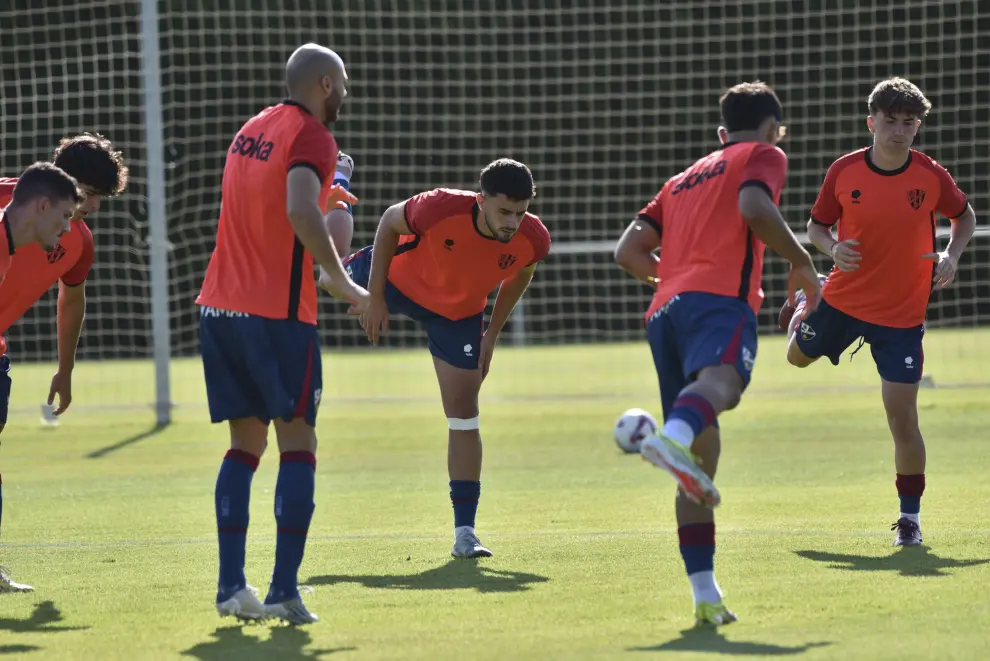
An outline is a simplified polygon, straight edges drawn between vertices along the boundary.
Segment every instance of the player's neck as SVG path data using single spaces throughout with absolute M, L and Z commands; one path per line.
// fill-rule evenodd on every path
M 321 104 L 308 102 L 304 99 L 297 98 L 290 95 L 289 99 L 300 106 L 319 121 L 322 125 L 327 123 L 327 118 L 322 115 L 323 109 Z
M 751 142 L 765 142 L 765 141 L 758 131 L 738 131 L 726 134 L 726 144 L 744 143 Z
M 908 159 L 910 154 L 910 149 L 891 152 L 885 151 L 874 142 L 870 155 L 870 159 L 875 167 L 881 170 L 888 171 L 895 171 L 904 166 Z
M 18 210 L 9 207 L 3 211 L 4 222 L 8 225 L 12 242 L 15 249 L 32 242 L 33 240 L 33 227 L 26 222 L 23 216 Z
M 474 220 L 475 228 L 481 235 L 491 239 L 497 239 L 496 235 L 490 230 L 484 219 L 483 211 L 479 209 L 477 214 L 475 215 Z

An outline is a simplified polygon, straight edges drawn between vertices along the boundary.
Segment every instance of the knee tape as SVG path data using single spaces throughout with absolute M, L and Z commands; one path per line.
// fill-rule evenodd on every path
M 457 430 L 461 431 L 474 430 L 480 429 L 479 416 L 468 419 L 460 418 L 447 418 L 449 430 Z

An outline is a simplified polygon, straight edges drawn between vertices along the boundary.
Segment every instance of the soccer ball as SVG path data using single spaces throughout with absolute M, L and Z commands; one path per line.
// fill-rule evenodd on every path
M 656 433 L 658 429 L 657 421 L 649 412 L 638 408 L 633 408 L 624 412 L 615 423 L 614 430 L 614 439 L 619 448 L 627 453 L 639 453 L 641 444 L 647 435 Z

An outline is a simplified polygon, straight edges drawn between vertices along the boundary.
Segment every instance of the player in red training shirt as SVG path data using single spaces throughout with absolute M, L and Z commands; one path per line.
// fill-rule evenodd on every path
M 364 310 L 370 297 L 346 275 L 330 234 L 331 210 L 356 201 L 342 186 L 332 183 L 339 150 L 326 124 L 335 121 L 347 92 L 347 74 L 338 54 L 314 43 L 299 47 L 286 62 L 287 100 L 263 110 L 240 128 L 227 152 L 222 184 L 222 202 L 216 244 L 197 302 L 201 307 L 200 339 L 211 421 L 228 421 L 231 446 L 222 463 L 214 490 L 220 560 L 216 606 L 218 613 L 245 619 L 280 618 L 296 625 L 319 621 L 299 597 L 297 577 L 314 508 L 316 449 L 315 422 L 322 389 L 322 370 L 317 321 L 314 261 L 327 273 L 327 289 L 352 303 L 354 314 Z M 281 458 L 274 498 L 277 536 L 274 571 L 264 605 L 245 582 L 244 565 L 252 477 L 267 446 L 268 429 L 273 422 Z
M 475 532 L 475 518 L 479 500 L 482 459 L 478 398 L 481 385 L 488 372 L 497 339 L 511 312 L 531 282 L 536 265 L 549 253 L 550 235 L 541 221 L 527 211 L 535 192 L 532 174 L 524 164 L 506 158 L 493 161 L 480 174 L 480 193 L 442 188 L 423 192 L 384 211 L 373 245 L 347 258 L 345 265 L 356 282 L 368 287 L 372 300 L 360 323 L 374 344 L 387 329 L 389 314 L 399 313 L 422 324 L 427 334 L 448 427 L 448 463 L 450 494 L 454 512 L 454 558 L 490 557 L 492 553 L 481 544 Z M 487 329 L 483 318 L 488 296 L 497 287 L 498 293 Z
M 128 171 L 120 154 L 106 138 L 97 134 L 86 133 L 60 140 L 51 163 L 74 179 L 82 198 L 75 208 L 66 230 L 53 246 L 45 247 L 35 244 L 21 246 L 13 256 L 6 277 L 0 286 L 0 432 L 6 422 L 12 381 L 9 376 L 10 363 L 6 341 L 2 336 L 29 308 L 58 281 L 59 287 L 57 310 L 58 344 L 58 368 L 52 379 L 48 400 L 50 406 L 58 397 L 58 407 L 53 413 L 60 416 L 72 402 L 72 374 L 75 364 L 76 349 L 82 328 L 86 304 L 84 285 L 93 261 L 94 251 L 92 234 L 84 219 L 99 209 L 102 197 L 120 194 L 127 185 Z M 0 204 L 6 204 L 25 179 L 23 174 L 20 179 L 0 179 Z M 32 590 L 31 586 L 13 582 L 6 572 L 0 570 L 0 592 Z M 2 492 L 0 492 L 0 513 L 2 513 Z
M 765 245 L 791 263 L 790 291 L 805 287 L 813 308 L 819 285 L 811 257 L 798 241 L 777 208 L 786 177 L 787 157 L 775 146 L 782 134 L 782 106 L 773 90 L 761 82 L 734 85 L 719 99 L 723 124 L 718 131 L 722 146 L 668 181 L 623 233 L 614 255 L 620 266 L 642 281 L 656 283 L 656 292 L 646 315 L 646 328 L 659 380 L 664 421 L 661 433 L 646 438 L 641 445 L 643 457 L 672 474 L 679 485 L 676 506 L 680 550 L 693 591 L 696 622 L 717 625 L 735 621 L 736 616 L 724 606 L 720 589 L 714 579 L 715 524 L 711 508 L 719 504 L 719 495 L 712 481 L 721 450 L 716 415 L 736 407 L 749 381 L 757 351 L 757 313 L 764 297 L 761 285 Z
M 910 147 L 931 104 L 912 82 L 894 77 L 879 83 L 869 95 L 867 125 L 874 138 L 872 146 L 843 156 L 830 166 L 808 222 L 808 236 L 820 251 L 830 255 L 836 263 L 822 286 L 823 301 L 819 309 L 802 320 L 789 304 L 780 311 L 781 327 L 789 330 L 788 362 L 804 368 L 824 355 L 836 366 L 842 353 L 856 340 L 869 344 L 881 381 L 882 398 L 895 448 L 896 487 L 900 502 L 900 516 L 894 525 L 896 546 L 921 544 L 920 502 L 925 486 L 926 448 L 918 423 L 917 399 L 923 364 L 922 343 L 927 306 L 932 292 L 953 283 L 959 259 L 975 230 L 975 213 L 949 173 L 931 158 Z M 945 251 L 936 251 L 936 213 L 952 219 L 950 240 Z M 831 232 L 838 225 L 838 239 Z
M 0 212 L 0 283 L 2 283 L 18 247 L 34 244 L 46 250 L 53 250 L 60 236 L 69 229 L 69 222 L 76 206 L 82 199 L 74 179 L 51 163 L 36 163 L 25 170 L 17 180 L 0 179 L 0 195 L 4 195 L 10 201 Z

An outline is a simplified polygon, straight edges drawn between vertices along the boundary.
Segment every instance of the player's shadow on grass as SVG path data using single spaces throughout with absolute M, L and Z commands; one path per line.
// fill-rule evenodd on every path
M 528 591 L 532 584 L 548 582 L 547 577 L 534 574 L 493 569 L 473 561 L 453 559 L 442 566 L 426 570 L 418 574 L 402 575 L 376 575 L 356 576 L 334 575 L 317 576 L 309 579 L 307 585 L 334 585 L 344 583 L 358 583 L 367 588 L 410 590 L 444 590 L 473 589 L 481 593 L 502 593 Z
M 354 651 L 355 647 L 346 647 L 322 649 L 303 649 L 313 641 L 310 633 L 305 629 L 286 626 L 275 626 L 271 628 L 269 639 L 261 640 L 245 634 L 245 626 L 237 626 L 218 628 L 212 635 L 212 640 L 201 643 L 180 653 L 184 656 L 188 656 L 205 661 L 228 661 L 235 659 L 246 661 L 253 659 L 278 659 L 282 661 L 312 661 L 340 652 Z
M 149 429 L 139 433 L 130 436 L 113 444 L 93 451 L 85 456 L 90 459 L 98 459 L 155 435 L 167 428 L 167 425 L 160 425 L 156 424 Z
M 5 618 L 0 618 L 0 632 L 4 631 L 23 634 L 30 633 L 54 633 L 68 631 L 88 630 L 89 626 L 52 626 L 65 619 L 52 600 L 36 604 L 31 615 L 27 619 Z M 23 653 L 42 649 L 36 646 L 17 644 L 0 645 L 0 654 L 8 654 Z
M 913 547 L 903 547 L 891 555 L 883 556 L 869 556 L 831 553 L 811 550 L 795 551 L 795 554 L 806 559 L 827 563 L 829 568 L 852 571 L 885 571 L 898 572 L 901 576 L 914 577 L 949 576 L 945 570 L 970 567 L 990 563 L 990 559 L 960 560 L 935 555 L 928 546 L 922 545 Z
M 655 652 L 703 652 L 732 655 L 767 656 L 778 656 L 802 654 L 810 649 L 829 646 L 831 642 L 815 642 L 792 646 L 786 646 L 767 643 L 727 640 L 720 629 L 709 627 L 698 627 L 680 631 L 681 636 L 656 646 L 628 648 L 628 651 Z

